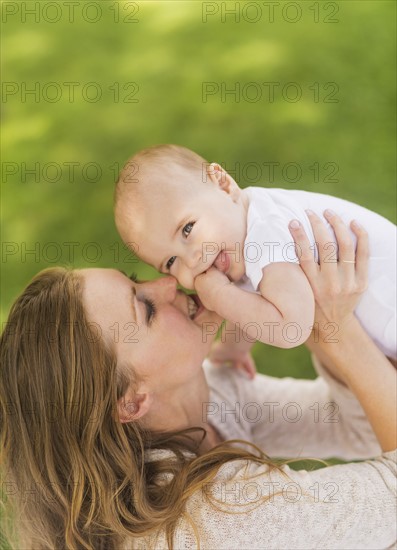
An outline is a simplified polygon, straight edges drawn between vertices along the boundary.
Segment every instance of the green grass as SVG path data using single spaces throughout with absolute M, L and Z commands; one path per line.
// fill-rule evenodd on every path
M 301 2 L 303 18 L 295 24 L 282 21 L 279 16 L 270 24 L 265 16 L 258 23 L 221 21 L 218 15 L 202 23 L 202 2 L 139 2 L 138 23 L 114 23 L 111 2 L 100 2 L 104 16 L 96 23 L 85 22 L 78 14 L 72 25 L 64 15 L 59 23 L 36 22 L 29 16 L 25 24 L 13 16 L 3 25 L 2 56 L 3 80 L 23 84 L 58 82 L 64 92 L 59 102 L 22 100 L 19 93 L 3 102 L 3 162 L 15 163 L 18 173 L 2 177 L 2 240 L 17 253 L 1 258 L 1 319 L 3 323 L 14 300 L 36 272 L 55 263 L 89 267 L 116 267 L 137 272 L 140 277 L 154 278 L 157 272 L 142 263 L 126 261 L 112 217 L 112 195 L 116 169 L 135 151 L 151 144 L 172 142 L 189 146 L 211 161 L 220 161 L 232 173 L 250 162 L 260 167 L 264 162 L 299 163 L 303 176 L 295 183 L 285 180 L 281 168 L 276 169 L 274 182 L 270 181 L 264 168 L 259 179 L 248 181 L 240 169 L 239 183 L 302 189 L 331 194 L 357 202 L 396 222 L 395 157 L 395 4 L 391 1 L 344 1 L 339 2 L 338 24 L 313 23 L 312 2 Z M 256 102 L 221 100 L 219 95 L 202 100 L 202 82 L 223 82 L 229 88 L 239 84 L 270 82 L 280 82 L 280 90 L 286 83 L 297 82 L 303 91 L 302 99 L 295 103 L 286 102 L 278 92 L 273 104 L 263 98 Z M 302 348 L 285 351 L 257 344 L 253 352 L 260 372 L 280 376 L 314 377 L 307 350 Z M 138 84 L 137 103 L 115 102 L 110 87 L 119 82 L 122 100 L 133 88 L 122 89 L 130 81 Z M 96 104 L 84 101 L 81 91 L 85 83 L 99 82 L 103 96 Z M 102 177 L 88 182 L 81 168 L 92 162 L 101 165 Z M 330 82 L 338 85 L 337 103 L 324 103 L 325 85 Z M 47 181 L 55 176 L 50 167 L 46 178 L 45 164 L 56 162 L 64 168 L 59 181 Z M 38 162 L 42 171 L 37 180 L 31 174 L 21 178 L 21 162 L 31 169 Z M 64 82 L 78 82 L 75 101 L 69 103 Z M 70 182 L 64 163 L 78 162 L 75 179 Z M 87 258 L 95 252 L 86 243 L 96 243 L 101 255 L 95 263 Z M 333 163 L 314 178 L 313 163 Z M 21 255 L 23 247 L 38 247 L 39 257 Z M 315 103 L 311 86 L 319 82 L 320 101 Z M 338 170 L 332 183 L 325 177 L 336 164 Z M 72 259 L 66 243 L 76 242 Z M 52 261 L 59 249 L 62 257 Z

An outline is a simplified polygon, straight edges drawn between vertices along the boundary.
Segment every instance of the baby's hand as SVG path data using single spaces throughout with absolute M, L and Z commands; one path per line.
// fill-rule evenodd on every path
M 255 363 L 250 352 L 244 349 L 240 349 L 234 344 L 230 344 L 216 340 L 212 346 L 209 355 L 210 361 L 214 364 L 222 364 L 229 363 L 234 368 L 244 371 L 251 380 L 255 377 L 256 369 Z
M 210 267 L 207 271 L 197 276 L 194 281 L 195 289 L 201 301 L 206 308 L 212 311 L 217 311 L 217 305 L 221 299 L 220 293 L 221 289 L 231 284 L 232 284 L 226 275 L 214 267 Z

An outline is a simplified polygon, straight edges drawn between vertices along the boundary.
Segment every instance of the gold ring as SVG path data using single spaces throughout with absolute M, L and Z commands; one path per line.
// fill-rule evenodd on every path
M 350 263 L 355 264 L 355 261 L 345 260 L 340 260 L 344 263 Z

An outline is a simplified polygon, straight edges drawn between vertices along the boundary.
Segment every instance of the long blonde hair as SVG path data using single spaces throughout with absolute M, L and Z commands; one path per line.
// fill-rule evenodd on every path
M 131 537 L 150 537 L 165 528 L 168 546 L 172 548 L 173 535 L 179 518 L 185 515 L 185 502 L 194 492 L 213 479 L 219 467 L 229 461 L 240 458 L 253 460 L 276 467 L 261 450 L 254 446 L 259 455 L 232 446 L 226 442 L 199 456 L 197 440 L 191 437 L 192 432 L 205 429 L 194 427 L 179 431 L 156 433 L 144 429 L 138 421 L 122 424 L 117 420 L 117 402 L 129 385 L 138 383 L 132 368 L 129 378 L 118 366 L 114 352 L 98 335 L 86 318 L 82 300 L 82 281 L 77 272 L 63 268 L 50 268 L 39 273 L 14 303 L 0 341 L 1 372 L 0 377 L 0 448 L 2 465 L 3 487 L 8 488 L 7 508 L 12 504 L 18 524 L 18 533 L 11 533 L 24 548 L 118 549 Z M 173 452 L 173 457 L 152 461 L 145 460 L 145 451 L 162 448 Z M 171 481 L 166 485 L 160 481 L 164 474 L 171 474 Z

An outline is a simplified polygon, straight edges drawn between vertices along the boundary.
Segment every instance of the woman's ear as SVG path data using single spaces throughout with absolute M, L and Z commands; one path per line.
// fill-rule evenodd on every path
M 209 179 L 219 186 L 219 188 L 229 194 L 234 201 L 238 199 L 240 195 L 240 188 L 232 177 L 217 163 L 211 163 L 208 167 L 208 175 Z
M 118 400 L 118 418 L 121 423 L 125 423 L 134 421 L 145 415 L 151 407 L 153 399 L 151 393 L 135 393 L 128 391 L 125 395 Z

